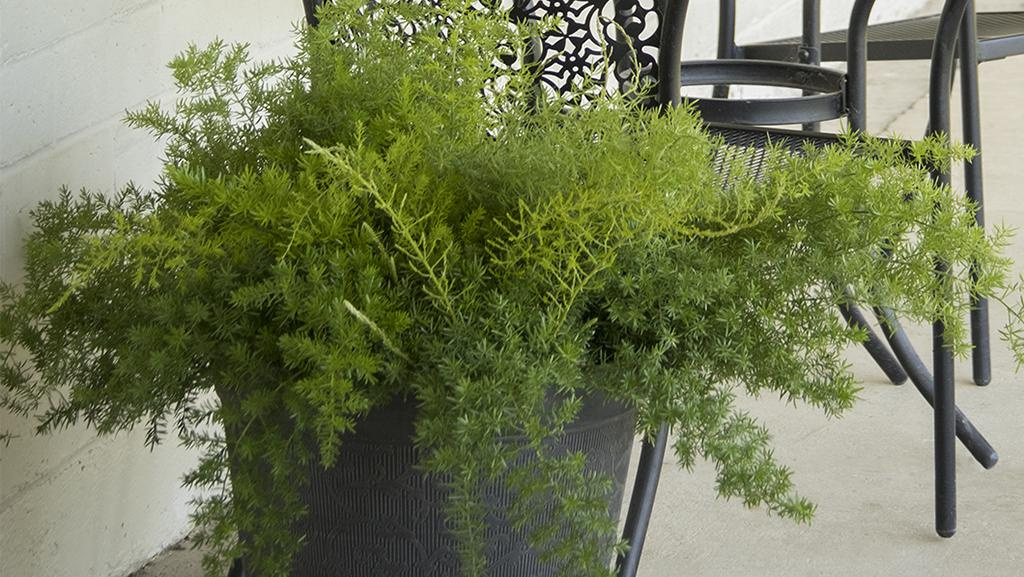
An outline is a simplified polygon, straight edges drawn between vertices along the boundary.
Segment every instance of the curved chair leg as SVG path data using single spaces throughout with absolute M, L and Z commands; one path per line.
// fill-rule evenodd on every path
M 895 314 L 890 309 L 878 308 L 875 312 L 883 332 L 896 356 L 907 371 L 911 381 L 929 404 L 934 408 L 936 401 L 935 381 L 927 366 L 916 352 Z M 954 408 L 956 436 L 969 451 L 978 463 L 988 470 L 998 463 L 998 454 L 982 434 L 959 409 Z
M 933 324 L 933 351 L 935 400 L 934 405 L 935 471 L 935 527 L 938 535 L 945 538 L 952 537 L 956 531 L 956 488 L 955 447 L 956 417 L 953 356 L 945 337 L 945 326 L 940 320 Z M 943 7 L 933 47 L 929 83 L 929 135 L 948 135 L 950 131 L 950 87 L 954 68 L 957 40 L 968 11 L 973 9 L 973 0 L 946 0 Z M 940 185 L 949 185 L 949 174 L 934 170 L 931 177 Z M 940 280 L 948 274 L 948 264 L 936 260 L 935 273 Z
M 963 135 L 964 142 L 972 146 L 978 153 L 972 160 L 964 163 L 965 187 L 968 197 L 977 207 L 975 218 L 977 226 L 984 228 L 983 184 L 977 50 L 976 31 L 976 17 L 972 1 L 967 10 L 960 29 L 959 52 L 960 58 Z M 988 304 L 985 299 L 973 299 L 971 310 L 971 337 L 974 348 L 972 352 L 973 381 L 980 387 L 991 383 L 990 330 Z M 973 270 L 972 274 L 976 279 L 979 271 Z
M 867 332 L 867 340 L 862 344 L 866 350 L 875 362 L 894 385 L 900 385 L 906 382 L 908 376 L 904 369 L 885 344 L 871 328 L 863 314 L 857 307 L 847 304 L 839 306 L 842 315 L 850 327 Z
M 668 425 L 662 425 L 657 434 L 653 444 L 645 440 L 642 445 L 638 469 L 629 503 L 623 535 L 629 549 L 616 560 L 616 577 L 636 577 L 645 539 L 654 504 L 656 493 L 668 440 Z

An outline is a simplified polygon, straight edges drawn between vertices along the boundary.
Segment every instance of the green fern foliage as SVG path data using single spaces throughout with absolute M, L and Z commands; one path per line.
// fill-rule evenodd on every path
M 245 46 L 190 47 L 170 64 L 181 97 L 171 110 L 152 104 L 128 115 L 128 123 L 166 140 L 166 169 L 154 190 L 128 187 L 115 195 L 65 193 L 35 209 L 23 283 L 0 285 L 0 405 L 38 420 L 41 433 L 84 421 L 103 434 L 143 426 L 152 445 L 174 436 L 205 455 L 185 482 L 207 496 L 195 508 L 210 575 L 223 574 L 225 560 L 245 554 L 265 577 L 284 577 L 301 538 L 290 530 L 303 513 L 297 490 L 309 462 L 330 466 L 345 447 L 342 439 L 370 409 L 401 397 L 419 402 L 416 437 L 427 471 L 449 480 L 453 494 L 448 511 L 460 540 L 465 575 L 482 575 L 483 486 L 505 481 L 522 496 L 510 514 L 524 527 L 543 499 L 553 499 L 558 525 L 535 527 L 529 538 L 570 576 L 606 576 L 611 552 L 621 549 L 605 501 L 611 482 L 585 473 L 580 455 L 549 455 L 546 442 L 574 418 L 583 397 L 597 391 L 637 409 L 639 434 L 652 435 L 663 422 L 671 426 L 676 457 L 684 468 L 706 458 L 717 466 L 719 494 L 797 521 L 809 520 L 814 506 L 794 492 L 788 469 L 773 459 L 769 432 L 734 405 L 735 391 L 779 395 L 838 415 L 852 406 L 858 390 L 843 358 L 843 349 L 865 336 L 844 326 L 835 309 L 851 296 L 865 305 L 890 305 L 913 319 L 943 318 L 959 352 L 967 347 L 961 320 L 969 295 L 999 295 L 1006 287 L 1003 233 L 988 236 L 973 225 L 973 207 L 948 189 L 934 186 L 924 169 L 955 154 L 936 140 L 907 153 L 889 142 L 850 137 L 836 146 L 795 156 L 772 151 L 763 178 L 755 179 L 737 163 L 725 180 L 710 161 L 717 144 L 688 107 L 660 111 L 644 105 L 644 91 L 592 98 L 537 96 L 534 66 L 497 68 L 499 61 L 522 60 L 522 41 L 551 23 L 513 24 L 508 15 L 450 0 L 435 8 L 408 2 L 341 0 L 322 10 L 320 28 L 299 31 L 296 56 L 280 62 L 252 63 Z M 523 450 L 538 454 L 530 470 L 512 467 Z M 945 278 L 932 274 L 936 258 L 953 265 Z M 528 439 L 521 448 L 499 442 L 509 434 Z M 984 273 L 972 279 L 968 263 Z

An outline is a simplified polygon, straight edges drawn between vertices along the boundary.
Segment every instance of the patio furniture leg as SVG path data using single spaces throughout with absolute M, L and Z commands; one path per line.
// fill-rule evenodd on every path
M 959 54 L 960 58 L 963 140 L 977 151 L 976 156 L 970 161 L 964 163 L 965 187 L 969 199 L 975 203 L 977 210 L 975 217 L 977 226 L 984 228 L 983 191 L 983 178 L 978 73 L 976 18 L 973 0 L 970 0 L 961 25 L 959 40 Z M 980 387 L 991 383 L 990 331 L 988 302 L 984 299 L 972 299 L 971 316 L 971 337 L 974 348 L 972 352 L 973 381 Z M 979 273 L 975 268 L 971 273 L 976 279 Z
M 945 325 L 940 319 L 933 324 L 933 350 L 935 397 L 934 411 L 936 532 L 942 537 L 952 537 L 956 531 L 956 492 L 955 447 L 956 417 L 953 356 L 945 337 Z M 949 87 L 952 75 L 958 34 L 971 0 L 947 0 L 944 5 L 932 53 L 929 89 L 929 124 L 931 134 L 950 134 L 950 100 Z M 948 274 L 948 263 L 936 261 L 936 275 L 941 279 Z M 938 184 L 949 184 L 950 174 L 936 171 L 932 176 Z
M 941 537 L 948 538 L 955 534 L 957 525 L 956 512 L 955 427 L 955 389 L 953 380 L 954 370 L 952 353 L 946 345 L 944 324 L 940 321 L 933 326 L 933 349 L 934 353 L 936 394 L 934 416 L 935 460 L 935 481 L 936 531 Z M 940 264 L 937 268 L 941 274 L 946 274 L 945 266 Z
M 820 26 L 821 14 L 821 0 L 803 0 L 802 13 L 802 40 L 798 52 L 798 61 L 803 64 L 820 65 L 821 61 L 820 47 L 821 43 Z M 804 131 L 818 131 L 820 127 L 820 122 L 812 122 L 801 125 Z M 814 93 L 806 90 L 803 95 L 811 95 Z
M 902 365 L 906 369 L 911 381 L 933 409 L 936 405 L 935 380 L 926 365 L 916 352 L 896 316 L 891 310 L 880 308 L 875 311 L 884 334 L 889 342 L 890 346 Z M 978 463 L 988 470 L 998 463 L 998 453 L 972 423 L 958 408 L 954 407 L 955 430 L 956 436 L 969 451 Z
M 719 27 L 717 41 L 717 58 L 722 59 L 736 58 L 735 28 L 736 16 L 735 0 L 719 0 Z M 729 98 L 730 85 L 718 85 L 713 88 L 713 98 Z
M 856 307 L 845 305 L 840 307 L 840 311 L 850 326 L 865 331 L 868 337 L 863 346 L 893 384 L 902 384 L 908 379 L 907 374 L 885 344 L 870 327 L 863 315 Z M 816 65 L 820 64 L 820 15 L 821 11 L 820 0 L 803 0 L 802 15 L 803 25 L 802 44 L 799 51 L 798 58 L 801 63 Z M 736 0 L 719 0 L 719 22 L 717 55 L 719 59 L 735 58 L 737 50 L 735 40 Z M 714 87 L 714 98 L 729 98 L 729 86 L 720 85 Z M 867 15 L 874 0 L 870 0 L 866 8 L 861 8 L 866 26 Z M 820 123 L 807 123 L 802 126 L 806 130 L 817 130 Z
M 628 508 L 623 535 L 624 539 L 630 548 L 616 559 L 616 577 L 636 577 L 644 543 L 652 512 L 668 439 L 668 425 L 662 425 L 653 443 L 645 440 L 642 444 L 638 468 Z
M 850 327 L 867 332 L 867 338 L 863 345 L 866 350 L 875 362 L 894 385 L 900 385 L 906 382 L 908 375 L 897 359 L 885 344 L 871 328 L 863 314 L 858 307 L 848 304 L 844 304 L 839 307 L 842 315 Z

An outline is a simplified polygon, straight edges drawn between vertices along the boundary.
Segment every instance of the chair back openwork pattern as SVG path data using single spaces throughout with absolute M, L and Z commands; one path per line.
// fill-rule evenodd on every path
M 581 2 L 577 0 L 503 0 L 501 8 L 509 10 L 514 19 L 539 21 L 551 18 L 557 19 L 557 28 L 535 42 L 534 56 L 542 66 L 540 80 L 545 89 L 557 94 L 589 86 L 593 89 L 614 91 L 630 88 L 635 80 L 654 81 L 657 76 L 658 44 L 660 40 L 660 9 L 656 0 L 598 0 Z
M 569 92 L 596 95 L 597 91 L 615 92 L 635 88 L 634 82 L 654 82 L 657 78 L 657 65 L 664 0 L 474 0 L 473 5 L 481 9 L 499 9 L 508 12 L 513 21 L 530 22 L 553 20 L 558 23 L 545 37 L 530 39 L 529 59 L 541 66 L 540 83 L 549 94 L 563 95 Z M 306 18 L 310 25 L 317 26 L 316 8 L 327 0 L 304 0 Z M 439 5 L 441 0 L 408 0 Z M 522 63 L 505 62 L 505 66 L 515 66 Z

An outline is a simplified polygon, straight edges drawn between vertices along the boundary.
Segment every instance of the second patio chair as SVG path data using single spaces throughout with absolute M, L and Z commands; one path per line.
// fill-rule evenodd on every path
M 749 84 L 774 66 L 763 61 L 718 61 L 689 64 L 681 60 L 682 37 L 688 0 L 669 0 L 663 12 L 657 68 L 659 106 L 676 106 L 682 101 L 681 86 L 701 85 L 720 86 L 735 83 Z M 952 354 L 946 344 L 943 324 L 937 322 L 933 328 L 934 390 L 935 440 L 935 496 L 936 533 L 949 538 L 956 532 L 955 436 L 969 426 L 956 409 L 954 399 Z M 640 458 L 640 468 L 627 515 L 625 536 L 631 547 L 617 562 L 618 577 L 634 577 L 638 569 L 669 432 L 663 427 L 652 442 L 644 442 Z M 950 122 L 949 86 L 951 82 L 956 33 L 970 0 L 946 0 L 934 42 L 930 82 L 930 134 L 948 133 Z M 858 1 L 859 7 L 868 9 L 854 13 L 848 50 L 851 74 L 843 77 L 848 86 L 840 82 L 829 85 L 817 76 L 810 87 L 770 80 L 764 84 L 808 88 L 810 93 L 824 93 L 825 98 L 817 98 L 818 104 L 829 97 L 829 86 L 849 99 L 840 105 L 849 114 L 851 126 L 856 130 L 863 130 L 865 49 L 865 30 L 870 3 Z M 799 123 L 828 119 L 826 115 L 784 116 L 778 111 L 791 100 L 793 112 L 800 109 L 799 98 L 769 101 L 764 115 L 757 116 L 759 103 L 750 100 L 728 101 L 719 87 L 711 99 L 692 98 L 710 123 L 709 130 L 727 133 L 736 128 L 715 126 L 714 121 L 741 118 L 753 123 Z M 914 353 L 891 311 L 881 311 L 898 353 Z M 922 392 L 929 396 L 919 380 L 932 380 L 919 358 L 904 359 L 920 366 L 911 373 Z M 802 137 L 829 139 L 828 135 L 808 133 L 791 133 L 789 138 L 797 140 Z M 948 183 L 948 175 L 935 173 L 934 177 L 941 183 Z M 790 68 L 794 71 L 813 72 L 808 68 Z M 736 116 L 727 116 L 729 110 L 736 110 Z M 983 455 L 974 454 L 984 465 Z M 944 274 L 940 266 L 935 274 Z M 766 138 L 772 131 L 764 129 Z

